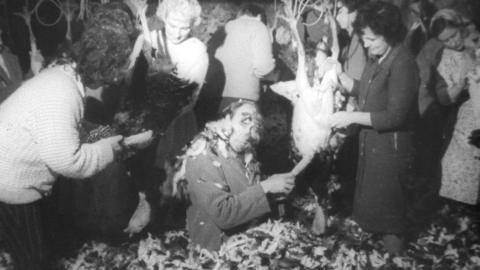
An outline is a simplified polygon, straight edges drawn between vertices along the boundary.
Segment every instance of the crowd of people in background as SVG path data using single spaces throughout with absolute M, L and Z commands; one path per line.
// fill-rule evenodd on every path
M 160 189 L 155 170 L 170 170 L 171 160 L 184 152 L 179 168 L 185 180 L 182 192 L 189 201 L 186 213 L 186 225 L 193 243 L 211 250 L 217 250 L 226 237 L 247 227 L 272 210 L 270 194 L 288 194 L 294 186 L 294 176 L 288 173 L 276 174 L 262 180 L 254 154 L 261 135 L 262 121 L 259 99 L 263 95 L 262 85 L 279 80 L 278 61 L 264 8 L 251 2 L 243 5 L 237 16 L 223 27 L 224 40 L 209 57 L 207 45 L 191 34 L 193 28 L 200 22 L 202 10 L 198 0 L 164 0 L 149 9 L 149 32 L 140 33 L 134 24 L 133 12 L 122 2 L 114 1 L 97 9 L 89 19 L 81 36 L 68 53 L 28 80 L 14 55 L 0 42 L 0 240 L 12 254 L 18 269 L 47 269 L 48 252 L 43 234 L 40 202 L 48 198 L 58 177 L 73 179 L 91 178 L 100 184 L 103 177 L 121 176 L 116 181 L 129 174 L 122 164 L 126 152 L 135 156 L 133 175 L 140 179 L 138 205 L 124 231 L 130 235 L 141 232 L 151 221 L 152 211 Z M 337 0 L 334 12 L 341 46 L 336 70 L 342 94 L 348 97 L 348 108 L 329 117 L 331 128 L 347 130 L 336 164 L 341 180 L 352 187 L 351 199 L 352 217 L 364 230 L 381 235 L 386 251 L 400 255 L 410 234 L 428 223 L 430 215 L 442 205 L 442 198 L 470 205 L 478 205 L 480 190 L 480 121 L 480 27 L 471 15 L 455 7 L 455 1 L 439 1 Z M 195 86 L 189 102 L 170 123 L 161 137 L 154 139 L 148 136 L 139 141 L 119 134 L 90 143 L 82 142 L 85 94 L 121 82 L 132 73 L 145 83 L 151 73 L 161 73 Z M 305 42 L 314 42 L 316 50 L 329 55 L 329 45 L 314 27 L 299 25 Z M 198 98 L 217 79 L 221 82 L 221 101 Z M 212 105 L 215 116 L 199 115 L 197 108 Z M 218 76 L 206 75 L 213 61 L 220 67 Z M 141 50 L 132 58 L 132 48 L 137 41 L 142 43 Z M 318 15 L 313 11 L 304 20 L 315 20 Z M 148 66 L 142 73 L 138 70 L 141 61 Z

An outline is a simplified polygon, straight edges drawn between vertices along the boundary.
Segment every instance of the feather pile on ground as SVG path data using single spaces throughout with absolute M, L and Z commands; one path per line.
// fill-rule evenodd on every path
M 374 236 L 363 231 L 353 220 L 346 218 L 332 217 L 329 221 L 330 228 L 324 236 L 315 236 L 302 224 L 278 220 L 268 221 L 250 229 L 244 233 L 232 236 L 221 248 L 218 252 L 213 253 L 193 247 L 189 244 L 187 232 L 183 231 L 172 231 L 153 236 L 149 235 L 138 242 L 131 242 L 116 246 L 110 246 L 104 243 L 91 242 L 84 245 L 74 257 L 62 259 L 58 264 L 58 269 L 466 269 L 478 269 L 480 265 L 480 240 L 478 233 L 480 222 L 477 214 L 473 208 L 446 205 L 438 214 L 429 228 L 420 234 L 418 239 L 409 244 L 407 251 L 403 257 L 391 257 L 384 251 L 381 241 Z M 5 263 L 5 255 L 1 255 L 0 263 Z

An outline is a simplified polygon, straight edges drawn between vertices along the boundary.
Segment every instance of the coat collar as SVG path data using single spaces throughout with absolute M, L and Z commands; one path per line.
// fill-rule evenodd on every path
M 379 62 L 379 59 L 373 59 L 369 60 L 372 61 L 375 69 L 371 78 L 373 80 L 378 73 L 382 70 L 389 70 L 395 58 L 396 58 L 400 51 L 402 45 L 396 45 L 395 47 L 391 48 L 387 55 L 383 58 L 381 62 Z

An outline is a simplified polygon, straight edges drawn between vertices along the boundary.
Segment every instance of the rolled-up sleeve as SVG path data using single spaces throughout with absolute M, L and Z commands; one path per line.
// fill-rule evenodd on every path
M 186 168 L 186 175 L 188 182 L 188 188 L 192 204 L 198 204 L 197 207 L 204 210 L 218 227 L 223 230 L 227 230 L 246 223 L 271 211 L 270 209 L 267 198 L 262 188 L 259 184 L 250 186 L 242 192 L 238 194 L 233 194 L 220 188 L 217 184 L 224 185 L 220 169 L 214 166 L 210 160 L 204 155 L 200 155 L 195 158 L 191 158 L 187 161 Z M 243 182 L 243 179 L 238 180 Z
M 412 59 L 400 59 L 392 64 L 387 84 L 387 105 L 385 110 L 371 113 L 371 120 L 373 128 L 378 131 L 385 131 L 400 128 L 404 125 L 410 110 L 415 109 L 414 105 L 416 105 L 418 87 L 419 83 L 418 74 L 418 69 L 414 60 Z

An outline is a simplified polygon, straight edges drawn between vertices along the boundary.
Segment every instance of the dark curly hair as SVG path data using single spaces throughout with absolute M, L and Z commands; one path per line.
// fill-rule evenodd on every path
M 73 46 L 72 57 L 77 65 L 76 69 L 82 80 L 85 85 L 91 88 L 112 84 L 122 78 L 125 68 L 128 64 L 129 55 L 132 49 L 137 32 L 133 24 L 132 17 L 127 6 L 120 2 L 113 2 L 101 6 L 94 12 L 85 25 L 85 29 L 80 38 Z
M 370 28 L 374 34 L 383 36 L 386 41 L 389 45 L 393 46 L 403 41 L 407 31 L 402 21 L 400 10 L 393 4 L 381 1 L 373 1 L 375 2 L 370 2 L 358 9 L 358 13 L 353 25 L 355 31 L 361 36 L 366 28 Z

